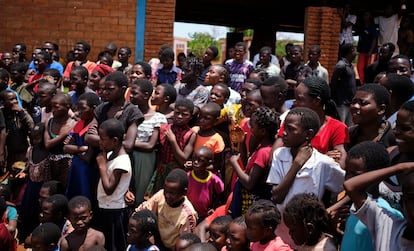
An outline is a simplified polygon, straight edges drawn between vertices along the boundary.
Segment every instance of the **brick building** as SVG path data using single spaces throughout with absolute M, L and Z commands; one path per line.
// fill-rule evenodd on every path
M 1 50 L 11 50 L 14 43 L 23 42 L 27 45 L 28 56 L 34 48 L 41 46 L 42 41 L 49 40 L 55 42 L 60 46 L 61 57 L 65 56 L 66 52 L 70 50 L 76 41 L 82 39 L 87 41 L 93 46 L 89 56 L 90 60 L 96 60 L 98 54 L 108 42 L 112 41 L 119 47 L 125 45 L 130 46 L 134 54 L 131 58 L 148 60 L 157 56 L 159 48 L 162 44 L 173 44 L 173 23 L 176 19 L 176 0 L 120 0 L 116 1 L 52 0 L 1 0 L 0 5 L 2 12 L 0 16 L 1 27 L 0 46 Z M 331 73 L 335 64 L 338 50 L 339 18 L 335 8 L 327 7 L 305 7 L 303 16 L 303 8 L 300 12 L 304 19 L 303 26 L 305 37 L 305 49 L 312 44 L 320 44 L 323 52 L 321 59 L 322 64 L 326 65 Z M 270 32 L 274 36 L 275 30 L 271 27 Z

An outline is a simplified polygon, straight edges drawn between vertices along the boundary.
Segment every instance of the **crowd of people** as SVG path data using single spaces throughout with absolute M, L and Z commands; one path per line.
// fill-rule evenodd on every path
M 362 79 L 357 80 L 353 64 L 358 49 L 351 43 L 343 42 L 338 53 L 340 57 L 331 76 L 320 63 L 321 49 L 319 45 L 310 46 L 306 63 L 301 45 L 287 44 L 285 57 L 278 59 L 267 46 L 262 47 L 255 64 L 244 57 L 248 49 L 243 41 L 233 45 L 234 54 L 222 64 L 214 64 L 220 50 L 214 46 L 207 47 L 202 59 L 192 55 L 178 54 L 180 64 L 175 65 L 174 49 L 166 45 L 161 47 L 157 58 L 130 64 L 131 50 L 127 45 L 119 48 L 110 42 L 95 61 L 87 60 L 91 46 L 83 40 L 74 45 L 71 61 L 63 65 L 55 43 L 48 41 L 33 52 L 31 61 L 26 59 L 24 43 L 16 43 L 11 52 L 2 52 L 0 63 L 0 216 L 0 250 L 13 251 L 19 247 L 36 251 L 53 250 L 123 251 L 128 250 L 221 250 L 225 251 L 266 250 L 414 250 L 414 154 L 414 88 L 411 62 L 407 55 L 395 53 L 396 44 L 388 41 L 380 45 L 377 61 L 367 65 Z

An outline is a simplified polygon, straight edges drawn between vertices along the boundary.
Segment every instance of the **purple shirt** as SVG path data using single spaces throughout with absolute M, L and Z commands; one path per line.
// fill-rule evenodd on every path
M 245 81 L 249 76 L 250 74 L 254 69 L 253 63 L 248 60 L 245 60 L 241 63 L 236 62 L 236 61 L 232 59 L 228 61 L 224 64 L 228 67 L 230 74 L 230 79 L 229 84 L 228 82 L 229 87 L 238 92 L 240 92 L 242 86 Z

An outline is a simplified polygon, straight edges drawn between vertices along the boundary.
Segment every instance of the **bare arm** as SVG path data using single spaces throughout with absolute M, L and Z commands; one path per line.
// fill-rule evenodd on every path
M 136 141 L 135 142 L 134 148 L 138 150 L 146 152 L 150 152 L 154 149 L 158 142 L 160 129 L 158 128 L 154 128 L 154 130 L 148 142 L 144 142 Z
M 137 125 L 136 123 L 132 123 L 128 128 L 126 134 L 124 141 L 123 140 L 123 145 L 127 153 L 130 153 L 132 150 L 134 146 L 135 141 L 137 132 Z
M 388 177 L 397 174 L 402 173 L 407 174 L 414 171 L 414 162 L 404 162 L 406 163 L 401 163 L 390 167 L 377 170 L 361 174 L 350 179 L 344 182 L 344 187 L 349 197 L 350 197 L 354 204 L 357 210 L 365 203 L 367 196 L 366 190 L 372 185 L 376 184 Z
M 44 135 L 44 140 L 45 148 L 48 150 L 58 145 L 64 141 L 71 130 L 73 128 L 70 126 L 64 126 L 60 129 L 59 133 L 55 138 L 51 138 L 49 132 L 49 122 L 47 122 L 46 125 L 46 127 Z
M 65 237 L 62 237 L 60 241 L 60 249 L 58 250 L 63 251 L 68 251 L 69 249 L 69 247 L 67 241 Z
M 184 166 L 184 163 L 188 160 L 191 155 L 193 151 L 194 144 L 196 139 L 196 135 L 194 132 L 191 136 L 187 144 L 183 150 L 180 149 L 176 140 L 176 138 L 171 129 L 168 129 L 166 133 L 167 138 L 169 141 L 172 147 L 174 154 L 175 157 L 180 166 Z
M 208 239 L 207 234 L 208 228 L 209 230 L 209 225 L 207 221 L 205 220 L 202 221 L 202 222 L 197 225 L 195 232 L 200 238 L 201 240 L 201 242 L 207 242 Z
M 99 147 L 99 143 L 98 126 L 98 122 L 96 118 L 95 117 L 92 121 L 87 133 L 85 136 L 85 143 L 90 146 L 95 147 Z
M 111 195 L 114 191 L 118 185 L 120 181 L 122 174 L 126 171 L 124 171 L 120 169 L 116 169 L 113 171 L 113 175 L 109 176 L 108 175 L 106 171 L 107 169 L 106 165 L 107 161 L 105 156 L 103 154 L 99 154 L 96 159 L 98 164 L 100 176 L 102 181 L 102 185 L 106 194 Z
M 253 166 L 250 172 L 250 174 L 245 173 L 243 169 L 240 166 L 238 162 L 240 155 L 235 155 L 230 158 L 230 163 L 233 167 L 234 170 L 239 178 L 240 181 L 243 186 L 249 191 L 256 187 L 256 186 L 260 180 L 267 178 L 263 176 L 265 176 L 266 172 L 264 168 L 262 168 L 256 164 L 253 164 Z
M 345 169 L 345 162 L 347 155 L 347 153 L 345 149 L 344 144 L 339 144 L 341 145 L 337 145 L 333 147 L 333 149 L 339 151 L 340 155 L 339 160 L 337 161 L 340 165 L 342 169 Z

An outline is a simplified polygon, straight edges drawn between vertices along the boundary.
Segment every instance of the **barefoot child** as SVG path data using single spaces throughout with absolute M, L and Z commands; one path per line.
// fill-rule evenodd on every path
M 125 130 L 121 122 L 115 119 L 110 119 L 103 122 L 99 127 L 100 146 L 103 153 L 99 154 L 96 159 L 99 167 L 100 179 L 98 184 L 97 197 L 99 205 L 99 215 L 97 223 L 98 227 L 105 235 L 105 246 L 106 250 L 123 251 L 127 248 L 126 238 L 127 226 L 128 222 L 127 207 L 124 198 L 131 180 L 131 161 L 123 146 L 122 142 L 124 137 Z
M 77 250 L 86 250 L 91 247 L 95 245 L 104 246 L 105 240 L 103 233 L 94 229 L 88 226 L 92 217 L 91 204 L 89 199 L 83 196 L 75 196 L 70 200 L 68 204 L 69 212 L 69 219 L 74 229 L 70 234 L 62 239 L 60 245 L 60 251 Z
M 127 240 L 129 244 L 126 250 L 129 251 L 145 250 L 146 251 L 158 251 L 160 250 L 156 244 L 155 246 L 151 241 L 152 238 L 157 245 L 159 241 L 160 243 L 160 237 L 158 229 L 158 223 L 157 218 L 155 214 L 149 210 L 141 210 L 132 214 L 129 220 L 128 227 Z

